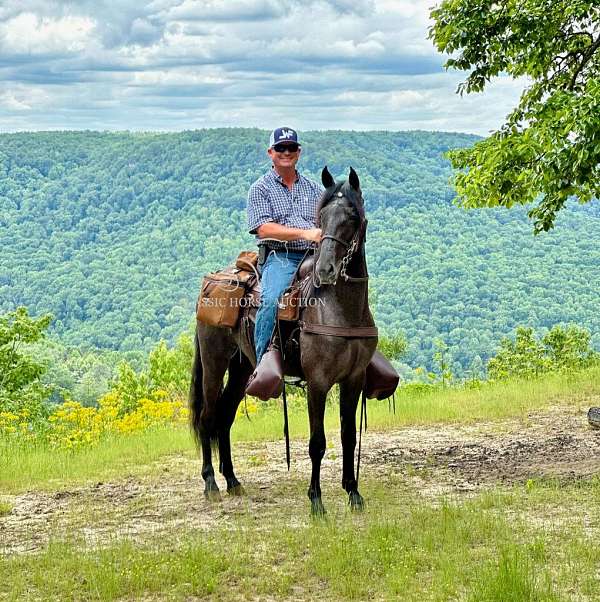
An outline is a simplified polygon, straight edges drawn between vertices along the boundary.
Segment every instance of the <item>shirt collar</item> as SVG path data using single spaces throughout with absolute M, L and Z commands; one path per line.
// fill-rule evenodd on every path
M 271 174 L 274 179 L 280 183 L 284 185 L 285 185 L 282 177 L 278 173 L 273 166 L 271 169 Z M 296 169 L 296 176 L 295 183 L 300 181 L 300 174 Z

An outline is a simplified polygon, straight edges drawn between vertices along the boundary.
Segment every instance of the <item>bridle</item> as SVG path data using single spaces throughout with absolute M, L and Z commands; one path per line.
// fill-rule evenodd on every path
M 362 217 L 358 228 L 350 242 L 345 241 L 338 237 L 331 234 L 325 234 L 321 236 L 321 241 L 328 239 L 332 240 L 340 244 L 346 248 L 346 252 L 341 261 L 341 266 L 339 274 L 346 282 L 364 282 L 368 281 L 368 275 L 363 277 L 354 277 L 347 274 L 347 268 L 355 253 L 359 248 L 364 239 L 365 234 L 368 221 L 366 218 Z M 316 266 L 321 247 L 319 243 L 317 251 L 317 257 L 313 265 L 312 275 L 313 284 L 316 288 L 320 288 L 321 284 L 316 273 Z M 343 198 L 343 193 L 338 191 L 337 196 Z M 337 282 L 337 275 L 333 284 L 334 286 Z

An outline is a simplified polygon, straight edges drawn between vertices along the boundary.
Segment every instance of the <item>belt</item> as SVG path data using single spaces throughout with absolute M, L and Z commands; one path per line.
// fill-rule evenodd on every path
M 272 251 L 297 254 L 305 254 L 308 250 L 308 254 L 314 253 L 315 249 L 308 247 L 304 249 L 286 249 L 286 246 L 277 247 L 267 243 L 263 243 L 258 246 L 264 246 L 268 251 Z

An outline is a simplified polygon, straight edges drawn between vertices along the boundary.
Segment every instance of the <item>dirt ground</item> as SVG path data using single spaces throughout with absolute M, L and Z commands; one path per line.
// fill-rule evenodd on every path
M 156 464 L 146 477 L 125 477 L 120 481 L 98 483 L 49 493 L 29 492 L 0 498 L 14 506 L 10 514 L 0 517 L 0 554 L 33 553 L 53 538 L 67 536 L 81 540 L 83 545 L 97 545 L 124 536 L 142 539 L 164 532 L 210 529 L 217 527 L 236 528 L 268 526 L 270 517 L 288 515 L 287 525 L 306 522 L 308 503 L 305 494 L 311 474 L 306 441 L 292 441 L 292 470 L 287 472 L 283 441 L 265 443 L 237 444 L 233 447 L 236 471 L 246 490 L 246 495 L 237 498 L 224 495 L 220 503 L 209 503 L 203 499 L 199 459 L 190 453 L 171 456 Z M 387 483 L 401 496 L 404 483 L 430 499 L 443 494 L 469 495 L 493 484 L 510 484 L 547 476 L 570 480 L 585 478 L 600 472 L 600 431 L 589 428 L 585 412 L 570 407 L 532 414 L 525 420 L 509 420 L 469 425 L 432 425 L 381 432 L 368 431 L 363 438 L 361 479 Z M 328 510 L 345 507 L 345 497 L 341 489 L 341 450 L 338 436 L 329 441 L 322 469 L 324 501 Z M 362 491 L 368 500 L 368 488 Z

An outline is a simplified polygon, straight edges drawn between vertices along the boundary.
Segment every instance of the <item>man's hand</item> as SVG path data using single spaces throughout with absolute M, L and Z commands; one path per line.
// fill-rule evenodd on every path
M 262 225 L 256 230 L 260 238 L 271 238 L 283 241 L 296 240 L 305 240 L 318 243 L 321 239 L 321 229 L 319 228 L 304 229 L 287 227 L 274 222 L 268 222 Z
M 308 241 L 319 243 L 321 239 L 322 234 L 322 230 L 319 228 L 311 228 L 313 229 L 304 230 L 304 234 L 303 238 Z

